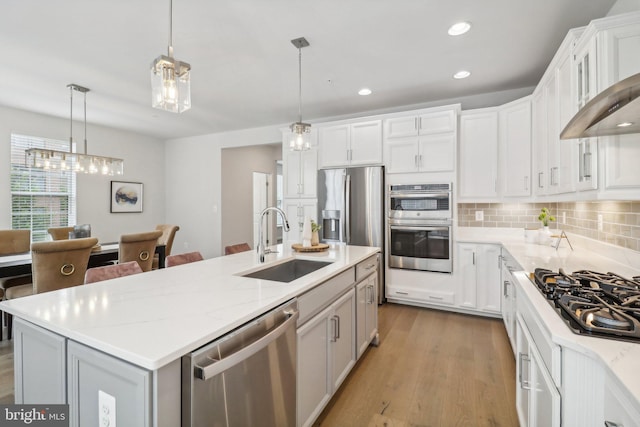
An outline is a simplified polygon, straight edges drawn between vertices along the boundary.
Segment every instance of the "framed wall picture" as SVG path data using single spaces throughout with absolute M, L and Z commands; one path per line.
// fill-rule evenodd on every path
M 143 184 L 135 182 L 111 181 L 111 192 L 110 213 L 129 213 L 134 212 L 138 213 L 143 211 Z

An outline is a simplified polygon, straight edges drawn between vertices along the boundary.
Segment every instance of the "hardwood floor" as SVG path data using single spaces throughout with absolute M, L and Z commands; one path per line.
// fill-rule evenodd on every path
M 387 303 L 379 307 L 380 346 L 368 349 L 314 425 L 332 427 L 336 426 L 355 427 L 473 426 L 510 427 L 518 426 L 515 404 L 515 362 L 502 321 L 498 319 L 492 319 Z M 13 342 L 5 339 L 0 344 L 0 404 L 13 403 Z
M 13 340 L 7 340 L 6 336 L 7 334 L 7 328 L 0 328 L 0 331 L 3 335 L 3 341 L 0 341 L 0 404 L 14 404 L 14 376 L 13 361 Z
M 314 426 L 379 426 L 396 427 L 419 426 L 493 426 L 513 427 L 518 425 L 515 403 L 515 362 L 503 324 L 500 319 L 492 319 L 387 303 L 379 307 L 379 327 L 381 343 L 378 348 L 370 347 L 317 420 Z

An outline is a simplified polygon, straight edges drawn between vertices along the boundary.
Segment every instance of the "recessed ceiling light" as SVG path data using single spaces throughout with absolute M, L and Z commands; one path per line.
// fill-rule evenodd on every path
M 459 71 L 453 75 L 453 78 L 458 79 L 463 79 L 468 77 L 472 74 L 470 72 L 465 70 L 460 70 L 462 71 Z
M 635 123 L 631 122 L 625 122 L 617 124 L 617 127 L 626 127 L 631 126 Z
M 472 25 L 468 22 L 460 22 L 455 24 L 454 24 L 449 28 L 448 33 L 448 34 L 452 36 L 456 36 L 461 35 L 469 31 Z
M 367 88 L 363 88 L 358 91 L 358 93 L 359 95 L 364 96 L 370 95 L 372 93 L 371 89 Z

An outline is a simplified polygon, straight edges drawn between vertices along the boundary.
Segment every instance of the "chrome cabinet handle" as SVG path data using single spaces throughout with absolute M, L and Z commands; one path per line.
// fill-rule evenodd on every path
M 430 295 L 429 295 L 429 299 L 438 300 L 442 300 L 445 298 L 436 296 Z
M 418 168 L 418 155 L 414 155 L 414 164 L 415 168 Z
M 340 317 L 337 315 L 333 316 L 336 320 L 335 324 L 336 328 L 335 333 L 335 341 L 340 338 Z
M 370 300 L 369 304 L 374 304 L 375 302 L 375 290 L 373 285 L 369 285 L 370 291 Z
M 529 381 L 523 379 L 523 364 L 525 361 L 529 363 L 530 359 L 528 355 L 523 353 L 519 352 L 520 367 L 519 376 L 518 376 L 521 388 L 525 390 L 530 390 L 531 388 Z
M 286 312 L 290 316 L 282 324 L 268 334 L 259 339 L 253 343 L 226 357 L 219 359 L 210 359 L 214 362 L 206 366 L 194 365 L 194 376 L 199 379 L 206 380 L 211 378 L 227 370 L 242 361 L 250 357 L 266 347 L 286 332 L 291 325 L 295 326 L 295 324 L 299 316 L 299 311 Z
M 584 175 L 583 173 L 583 178 L 591 178 L 591 161 L 592 153 L 586 151 L 583 155 L 583 163 L 584 163 L 583 167 Z
M 422 158 L 422 154 L 421 154 L 417 157 L 419 157 L 419 167 L 422 167 L 423 165 Z
M 475 252 L 472 252 L 472 262 L 474 266 L 476 263 L 476 256 Z
M 506 297 L 508 297 L 508 287 L 510 283 L 508 283 L 510 282 L 505 280 L 503 283 L 503 295 Z
M 542 181 L 542 177 L 544 173 L 543 172 L 539 172 L 538 175 L 538 188 L 543 188 Z
M 527 191 L 529 190 L 529 176 L 525 176 L 524 179 L 524 190 Z

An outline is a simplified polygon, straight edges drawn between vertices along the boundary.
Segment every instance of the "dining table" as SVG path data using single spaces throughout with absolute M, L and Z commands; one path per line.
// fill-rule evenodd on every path
M 0 256 L 0 278 L 7 277 L 31 274 L 32 261 L 31 252 L 27 252 L 19 254 Z M 91 252 L 88 264 L 88 268 L 96 267 L 104 265 L 110 262 L 117 261 L 119 254 L 119 242 L 108 243 L 100 244 Z M 159 257 L 158 268 L 165 268 L 165 260 L 166 246 L 160 244 L 156 246 L 155 252 Z

